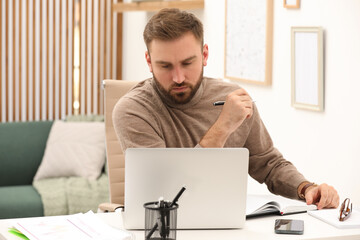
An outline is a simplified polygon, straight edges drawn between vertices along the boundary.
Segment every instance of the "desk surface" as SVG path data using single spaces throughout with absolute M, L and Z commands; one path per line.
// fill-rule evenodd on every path
M 220 239 L 224 240 L 245 239 L 308 239 L 306 240 L 315 239 L 329 239 L 333 240 L 337 239 L 346 240 L 360 240 L 360 229 L 338 229 L 319 220 L 310 216 L 306 213 L 286 216 L 268 216 L 257 218 L 247 220 L 243 229 L 229 230 L 179 230 L 177 233 L 177 240 L 190 240 L 194 239 L 199 240 L 216 240 Z M 304 235 L 283 235 L 275 234 L 273 229 L 274 227 L 274 221 L 278 218 L 283 218 L 300 219 L 304 220 L 305 226 Z M 107 223 L 116 228 L 123 228 L 122 218 L 120 213 L 98 213 L 97 215 Z M 13 240 L 20 239 L 7 232 L 7 228 L 9 227 L 9 220 L 0 220 L 0 233 L 4 236 L 0 236 L 0 240 Z M 144 239 L 144 231 L 132 231 L 136 237 L 137 240 Z

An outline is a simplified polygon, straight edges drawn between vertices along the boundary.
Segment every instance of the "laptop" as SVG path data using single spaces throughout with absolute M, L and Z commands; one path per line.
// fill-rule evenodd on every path
M 178 201 L 177 222 L 177 229 L 211 229 L 242 228 L 245 224 L 248 167 L 249 151 L 244 148 L 128 148 L 125 153 L 125 206 L 123 214 L 124 225 L 126 229 L 144 229 L 145 217 L 144 203 L 157 201 L 161 197 L 171 202 L 184 185 L 186 189 Z

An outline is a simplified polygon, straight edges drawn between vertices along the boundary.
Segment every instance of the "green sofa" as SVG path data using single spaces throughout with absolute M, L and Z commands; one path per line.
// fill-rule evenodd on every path
M 25 217 L 44 216 L 42 201 L 40 195 L 32 185 L 33 179 L 42 160 L 48 137 L 53 121 L 35 121 L 33 122 L 24 122 L 0 123 L 0 219 L 9 218 Z
M 34 121 L 27 122 L 0 123 L 0 219 L 25 217 L 46 216 L 73 214 L 81 212 L 86 212 L 90 210 L 97 211 L 99 203 L 108 202 L 109 196 L 108 177 L 104 167 L 100 176 L 95 180 L 88 179 L 80 176 L 66 176 L 52 177 L 33 181 L 35 175 L 43 159 L 49 134 L 53 125 L 53 121 Z M 94 121 L 103 122 L 104 119 L 102 115 L 78 115 L 76 116 L 67 116 L 65 121 L 72 122 L 85 122 Z

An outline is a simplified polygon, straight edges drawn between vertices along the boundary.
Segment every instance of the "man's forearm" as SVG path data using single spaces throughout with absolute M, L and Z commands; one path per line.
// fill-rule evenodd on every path
M 225 144 L 227 140 L 231 133 L 228 132 L 224 130 L 224 129 L 217 121 L 206 133 L 200 141 L 199 143 L 201 147 L 206 148 L 222 148 Z

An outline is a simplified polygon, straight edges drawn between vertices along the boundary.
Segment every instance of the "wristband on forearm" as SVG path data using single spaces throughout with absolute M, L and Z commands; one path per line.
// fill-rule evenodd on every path
M 305 195 L 306 191 L 309 187 L 314 186 L 314 187 L 317 186 L 315 183 L 311 183 L 311 182 L 310 182 L 307 181 L 303 182 L 299 185 L 298 190 L 298 195 L 300 199 L 305 199 Z

